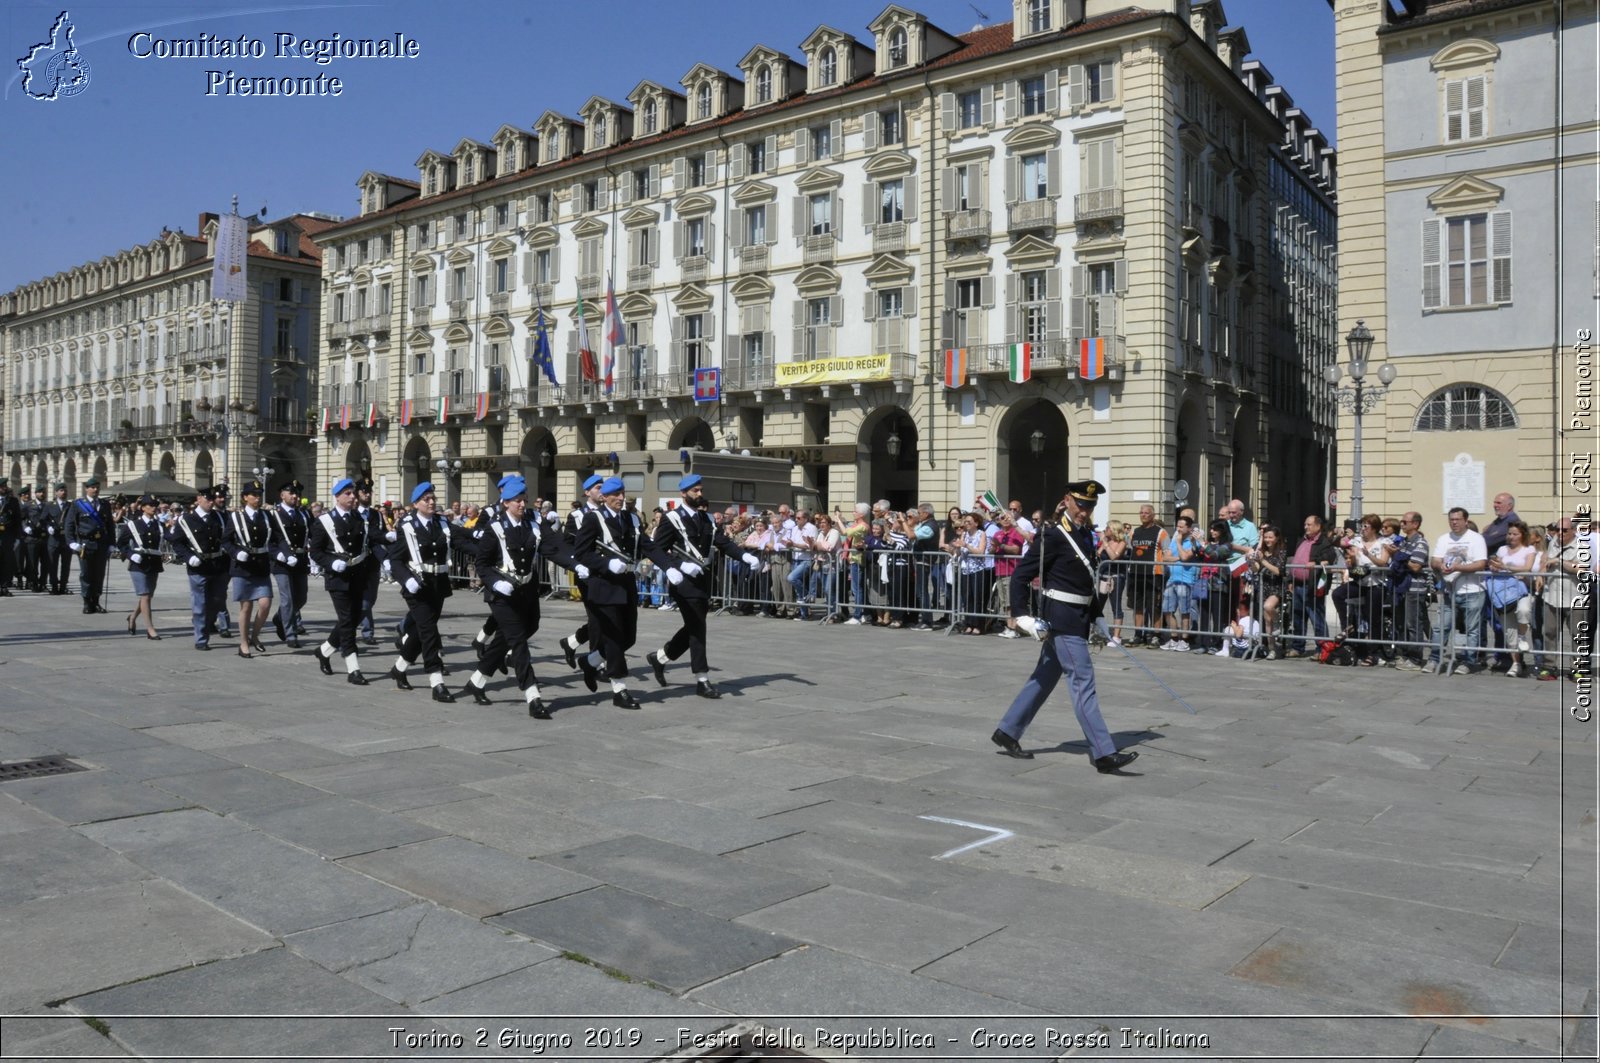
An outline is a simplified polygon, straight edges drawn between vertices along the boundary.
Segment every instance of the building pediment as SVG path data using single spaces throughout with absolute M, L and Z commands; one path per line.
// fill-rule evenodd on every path
M 486 249 L 488 255 L 496 257 L 514 253 L 517 249 L 516 245 L 502 235 L 491 242 Z
M 1203 130 L 1194 122 L 1184 122 L 1179 125 L 1178 134 L 1180 144 L 1185 148 L 1196 153 L 1203 151 L 1207 142 Z
M 1059 144 L 1061 139 L 1060 132 L 1053 123 L 1034 122 L 1015 129 L 1003 138 L 1003 142 L 1009 150 L 1016 151 Z
M 843 31 L 824 25 L 819 25 L 800 44 L 801 50 L 808 53 L 819 47 L 828 44 L 840 45 L 848 43 L 854 43 L 854 38 Z
M 775 187 L 764 182 L 752 181 L 744 184 L 733 192 L 733 202 L 743 205 L 775 201 L 778 192 Z
M 671 300 L 674 306 L 680 313 L 687 314 L 702 313 L 708 311 L 712 304 L 712 296 L 702 285 L 690 283 L 681 287 Z
M 608 229 L 607 224 L 589 216 L 581 220 L 573 226 L 573 235 L 581 239 L 585 238 L 604 235 Z
M 421 327 L 417 327 L 412 330 L 407 339 L 408 346 L 416 348 L 427 348 L 432 346 L 432 336 L 428 329 Z
M 655 299 L 642 292 L 631 292 L 622 297 L 618 304 L 619 311 L 626 320 L 642 320 L 652 318 L 656 312 L 657 304 Z
M 875 34 L 881 33 L 885 29 L 894 24 L 912 23 L 926 20 L 924 16 L 895 4 L 890 4 L 875 18 L 867 24 L 867 29 Z
M 1431 68 L 1435 71 L 1451 71 L 1494 64 L 1499 58 L 1501 53 L 1499 47 L 1488 41 L 1475 38 L 1471 38 L 1453 42 L 1434 55 L 1430 61 Z
M 455 322 L 448 326 L 444 334 L 444 338 L 447 344 L 455 345 L 459 344 L 470 343 L 472 336 L 472 330 L 463 323 Z
M 411 259 L 409 266 L 409 270 L 414 273 L 424 273 L 431 272 L 435 267 L 435 263 L 432 256 L 425 254 L 418 254 Z
M 1053 265 L 1059 258 L 1060 252 L 1058 247 L 1052 242 L 1044 240 L 1036 235 L 1029 233 L 1012 243 L 1003 253 L 1011 269 Z
M 683 196 L 675 201 L 675 211 L 682 216 L 697 216 L 707 214 L 714 210 L 717 206 L 716 201 L 706 194 L 695 192 Z
M 870 286 L 883 286 L 902 285 L 910 281 L 914 274 L 914 268 L 899 256 L 892 254 L 881 254 L 864 270 L 864 276 Z
M 546 248 L 558 245 L 560 240 L 559 232 L 554 225 L 543 224 L 531 230 L 526 238 L 528 245 L 534 248 Z
M 651 226 L 657 223 L 660 215 L 655 211 L 642 207 L 634 207 L 621 216 L 621 223 L 626 228 L 638 228 Z
M 373 275 L 370 269 L 364 267 L 357 270 L 351 278 L 354 283 L 362 285 L 371 283 L 373 279 Z
M 796 187 L 802 194 L 808 194 L 836 189 L 842 186 L 844 180 L 842 174 L 829 168 L 823 167 L 808 171 L 805 175 L 796 182 Z
M 484 336 L 488 338 L 502 339 L 511 336 L 513 331 L 510 323 L 505 317 L 496 315 L 490 318 L 485 324 L 483 330 Z
M 751 48 L 736 65 L 747 73 L 757 65 L 778 61 L 789 61 L 789 56 L 768 46 L 758 44 Z
M 532 136 L 531 132 L 507 123 L 502 125 L 496 132 L 493 138 L 496 144 L 504 143 L 505 141 L 519 137 L 525 137 Z
M 750 305 L 771 302 L 775 292 L 774 286 L 761 275 L 747 275 L 742 277 L 731 286 L 730 291 L 736 302 L 741 305 Z
M 831 294 L 839 291 L 841 281 L 839 273 L 830 267 L 817 263 L 802 269 L 795 279 L 795 288 L 803 294 L 810 295 Z
M 1468 174 L 1455 179 L 1429 195 L 1427 201 L 1432 209 L 1440 213 L 1459 213 L 1490 209 L 1500 203 L 1504 195 L 1504 188 L 1481 178 Z
M 991 256 L 972 254 L 974 255 L 951 256 L 946 263 L 946 272 L 952 275 L 964 277 L 973 276 L 987 276 L 994 270 Z
M 458 266 L 468 264 L 474 261 L 474 256 L 472 252 L 464 248 L 457 248 L 446 255 L 445 260 L 448 265 L 453 266 Z
M 876 179 L 892 178 L 910 173 L 916 168 L 916 162 L 909 154 L 899 151 L 889 151 L 875 153 L 863 168 L 869 177 Z
M 680 83 L 687 88 L 703 79 L 728 79 L 731 75 L 704 62 L 698 62 L 684 75 Z
M 457 158 L 467 153 L 477 151 L 486 151 L 491 150 L 490 146 L 469 138 L 463 138 L 457 145 L 451 154 Z
M 423 168 L 445 162 L 454 161 L 448 156 L 440 153 L 434 150 L 430 149 L 422 154 L 416 161 L 414 165 L 419 168 Z

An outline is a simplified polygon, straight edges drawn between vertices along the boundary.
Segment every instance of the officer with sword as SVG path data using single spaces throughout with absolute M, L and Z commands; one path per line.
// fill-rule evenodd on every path
M 672 567 L 643 531 L 639 516 L 627 508 L 623 480 L 613 475 L 600 485 L 602 507 L 584 514 L 578 525 L 571 559 L 588 569 L 587 593 L 591 637 L 599 648 L 577 658 L 587 688 L 597 692 L 600 666 L 604 665 L 613 691 L 612 703 L 619 708 L 638 709 L 642 706 L 627 689 L 627 651 L 636 642 L 639 601 L 636 572 L 641 555 L 663 568 Z

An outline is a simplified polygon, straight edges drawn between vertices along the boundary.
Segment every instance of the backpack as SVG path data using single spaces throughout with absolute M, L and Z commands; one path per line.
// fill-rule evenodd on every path
M 1330 665 L 1345 666 L 1353 665 L 1355 660 L 1354 654 L 1345 644 L 1345 639 L 1343 635 L 1336 639 L 1322 640 L 1318 642 L 1318 657 L 1319 663 Z

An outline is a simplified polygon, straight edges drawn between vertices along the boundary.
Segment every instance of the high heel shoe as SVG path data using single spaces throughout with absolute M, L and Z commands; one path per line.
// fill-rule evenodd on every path
M 149 640 L 162 640 L 162 635 L 155 633 L 147 633 L 145 637 Z
M 237 651 L 237 656 L 246 659 L 252 659 L 252 654 L 241 649 Z
M 128 634 L 132 636 L 136 633 L 135 629 L 136 615 L 129 615 L 127 625 Z

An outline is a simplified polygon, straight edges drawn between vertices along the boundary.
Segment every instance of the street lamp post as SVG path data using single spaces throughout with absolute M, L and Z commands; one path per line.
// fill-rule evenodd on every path
M 1040 502 L 1042 508 L 1048 509 L 1047 488 L 1047 471 L 1041 459 L 1043 454 L 1046 442 L 1046 437 L 1042 430 L 1036 428 L 1028 437 L 1029 448 L 1034 460 L 1035 464 L 1039 469 L 1041 479 Z
M 1353 413 L 1355 420 L 1352 460 L 1351 519 L 1359 521 L 1363 514 L 1363 479 L 1362 472 L 1363 418 L 1365 413 L 1376 407 L 1398 375 L 1395 365 L 1386 361 L 1377 372 L 1379 386 L 1369 386 L 1366 381 L 1368 361 L 1374 341 L 1373 333 L 1365 326 L 1364 320 L 1360 320 L 1346 337 L 1349 360 L 1347 370 L 1352 382 L 1351 386 L 1339 387 L 1343 368 L 1336 362 L 1329 364 L 1324 371 L 1325 381 L 1335 389 L 1334 395 L 1340 409 Z
M 458 477 L 462 468 L 462 461 L 458 458 L 452 458 L 448 456 L 442 457 L 435 462 L 435 466 L 445 483 L 446 490 L 444 503 L 447 507 L 449 503 L 448 497 L 451 478 Z

